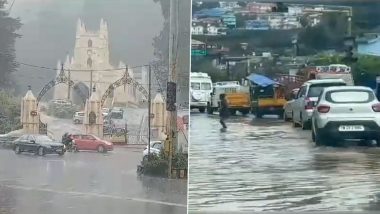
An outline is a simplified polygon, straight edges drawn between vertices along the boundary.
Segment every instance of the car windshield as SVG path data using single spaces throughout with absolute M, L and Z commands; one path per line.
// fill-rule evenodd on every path
M 201 83 L 201 90 L 211 90 L 211 83 Z
M 307 97 L 319 97 L 324 88 L 334 86 L 344 86 L 347 84 L 343 83 L 325 83 L 321 84 L 315 84 L 310 86 Z
M 195 82 L 191 83 L 191 89 L 194 90 L 200 90 L 200 83 L 193 83 Z
M 53 142 L 53 140 L 47 136 L 41 135 L 43 136 L 37 136 L 35 137 L 37 142 Z
M 326 100 L 330 102 L 337 103 L 367 103 L 372 101 L 376 98 L 373 92 L 366 90 L 338 90 L 336 91 L 331 91 L 327 93 L 326 94 Z

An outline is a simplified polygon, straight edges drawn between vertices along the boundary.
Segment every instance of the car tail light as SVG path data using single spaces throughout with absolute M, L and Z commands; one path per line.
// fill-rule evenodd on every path
M 379 103 L 372 105 L 372 108 L 374 112 L 380 112 L 380 103 Z
M 308 99 L 305 99 L 305 110 L 312 109 L 314 108 L 314 102 Z
M 330 109 L 330 106 L 325 105 L 321 105 L 317 107 L 317 111 L 320 113 L 328 113 Z

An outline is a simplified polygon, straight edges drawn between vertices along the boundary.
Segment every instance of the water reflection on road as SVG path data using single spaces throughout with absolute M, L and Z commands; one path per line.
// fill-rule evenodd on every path
M 61 157 L 54 155 L 48 155 L 43 157 L 27 154 L 16 155 L 13 151 L 0 149 L 0 213 L 19 214 L 28 213 L 32 214 L 71 213 L 113 214 L 136 213 L 156 213 L 169 214 L 186 213 L 187 194 L 187 181 L 173 180 L 136 176 L 136 167 L 142 155 L 142 148 L 115 147 L 115 151 L 104 154 L 93 152 L 68 153 Z
M 369 148 L 363 147 L 334 148 L 330 147 L 315 147 L 311 140 L 310 131 L 302 131 L 294 128 L 289 124 L 273 118 L 255 119 L 251 117 L 234 117 L 229 120 L 227 133 L 220 133 L 217 114 L 210 116 L 198 113 L 192 113 L 191 120 L 190 170 L 189 179 L 189 210 L 208 210 L 275 211 L 292 210 L 296 211 L 311 210 L 363 210 L 370 209 L 380 210 L 380 205 L 376 201 L 376 197 L 380 197 L 380 149 L 373 147 Z

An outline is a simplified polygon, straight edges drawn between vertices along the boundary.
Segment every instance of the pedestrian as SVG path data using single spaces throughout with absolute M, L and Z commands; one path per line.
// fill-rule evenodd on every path
M 220 97 L 220 110 L 219 108 L 220 123 L 222 126 L 221 132 L 222 131 L 226 131 L 227 127 L 225 123 L 225 121 L 229 116 L 229 108 L 227 100 L 225 96 L 225 94 L 220 94 L 219 99 Z

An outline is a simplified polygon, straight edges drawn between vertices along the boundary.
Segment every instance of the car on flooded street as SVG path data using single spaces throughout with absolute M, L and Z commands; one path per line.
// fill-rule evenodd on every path
M 297 89 L 293 89 L 291 93 L 289 94 L 287 98 L 287 102 L 284 105 L 284 110 L 283 117 L 284 121 L 291 121 L 292 116 L 292 112 L 293 104 L 297 95 L 299 88 L 295 88 Z
M 16 154 L 19 154 L 23 152 L 35 153 L 36 155 L 43 156 L 46 154 L 55 154 L 64 155 L 66 151 L 66 149 L 64 145 L 63 144 L 56 141 L 45 135 L 22 135 L 21 137 L 15 140 L 13 144 L 14 146 L 14 150 Z
M 355 139 L 367 141 L 375 140 L 377 145 L 380 146 L 380 104 L 373 91 L 371 88 L 359 86 L 339 86 L 326 88 L 322 91 L 316 104 L 316 109 L 313 113 L 312 118 L 312 140 L 318 145 L 330 145 L 340 140 L 348 140 Z
M 150 152 L 150 154 L 157 155 L 159 155 L 161 151 L 164 147 L 164 143 L 161 141 L 151 141 L 150 144 L 150 151 L 148 151 L 148 147 L 147 145 L 143 151 L 143 158 L 144 160 L 147 159 L 148 155 L 148 152 Z
M 100 153 L 105 153 L 113 150 L 113 143 L 103 140 L 98 137 L 94 135 L 86 134 L 74 134 L 69 137 L 73 140 L 76 147 L 76 150 L 81 151 L 79 150 L 96 151 Z
M 315 106 L 316 101 L 318 100 L 318 97 L 323 89 L 328 87 L 335 86 L 345 86 L 347 85 L 345 81 L 341 79 L 319 79 L 317 80 L 310 80 L 304 83 L 300 88 L 293 104 L 292 105 L 292 116 L 293 126 L 296 127 L 301 126 L 303 130 L 310 129 L 311 119 Z

